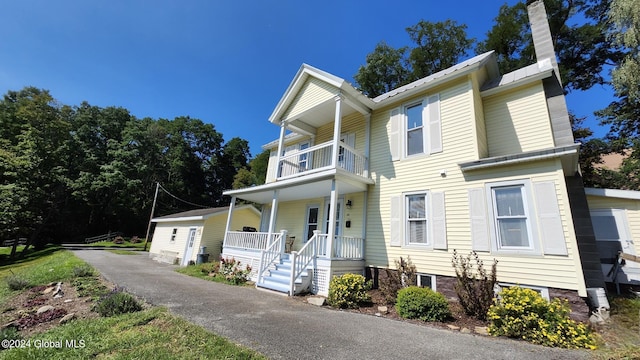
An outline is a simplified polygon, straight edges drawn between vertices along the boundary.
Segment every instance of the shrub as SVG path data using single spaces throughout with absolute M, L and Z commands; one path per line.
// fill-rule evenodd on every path
M 72 269 L 72 273 L 74 277 L 87 277 L 94 276 L 94 271 L 92 267 L 86 264 L 78 266 L 76 266 Z
M 22 338 L 18 331 L 15 327 L 12 326 L 0 329 L 0 342 L 0 350 L 8 349 L 8 344 L 10 343 L 7 343 L 7 347 L 5 347 L 5 343 L 4 340 L 18 340 L 22 339 Z
M 417 271 L 411 260 L 408 256 L 406 262 L 401 256 L 400 259 L 395 261 L 396 271 L 385 269 L 386 274 L 386 278 L 381 279 L 379 288 L 387 303 L 393 305 L 396 301 L 397 294 L 400 289 L 410 286 L 416 285 L 417 275 L 416 276 Z
M 124 238 L 122 236 L 118 236 L 114 238 L 113 243 L 116 244 L 124 244 L 125 242 Z
M 454 248 L 452 263 L 456 273 L 456 281 L 454 288 L 461 304 L 466 314 L 481 320 L 486 320 L 487 316 L 487 312 L 493 303 L 494 297 L 494 290 L 496 282 L 496 276 L 497 260 L 494 259 L 489 275 L 476 252 L 472 251 L 466 258 L 459 255 Z M 472 263 L 472 256 L 475 261 L 475 272 Z
M 236 260 L 233 258 L 228 259 L 222 258 L 220 260 L 218 273 L 223 276 L 228 283 L 236 285 L 243 284 L 249 280 L 252 268 L 250 266 L 242 267 L 241 262 Z
M 138 301 L 131 295 L 118 288 L 116 288 L 98 302 L 94 310 L 104 317 L 108 317 L 127 313 L 136 312 L 142 310 L 142 307 Z
M 336 276 L 331 279 L 329 286 L 329 290 L 327 303 L 333 307 L 340 308 L 357 308 L 359 305 L 370 301 L 370 297 L 367 292 L 371 287 L 371 282 L 367 282 L 362 275 L 348 273 L 341 276 Z
M 451 316 L 447 300 L 443 295 L 428 288 L 424 288 L 415 286 L 411 286 L 398 291 L 396 306 L 396 310 L 401 317 L 411 319 L 419 319 L 423 321 L 444 321 Z
M 142 242 L 142 241 L 138 236 L 134 236 L 128 241 L 133 244 L 134 244 Z
M 20 276 L 12 274 L 6 278 L 6 282 L 9 289 L 15 291 L 24 289 L 30 286 L 30 282 L 26 279 Z
M 555 347 L 570 348 L 586 348 L 595 349 L 595 342 L 588 327 L 569 318 L 570 309 L 567 300 L 554 299 L 551 303 L 546 300 L 536 291 L 515 286 L 501 291 L 495 305 L 491 306 L 488 312 L 488 316 L 491 321 L 487 331 L 493 336 L 505 336 L 523 339 L 532 343 Z

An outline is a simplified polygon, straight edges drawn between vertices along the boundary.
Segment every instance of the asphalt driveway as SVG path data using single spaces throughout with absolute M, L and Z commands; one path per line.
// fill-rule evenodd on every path
M 149 259 L 147 254 L 133 255 L 118 255 L 107 251 L 79 250 L 73 252 L 100 271 L 106 278 L 152 304 L 168 307 L 173 313 L 235 342 L 254 349 L 273 359 L 497 359 L 582 359 L 588 357 L 588 352 L 555 349 L 537 346 L 522 342 L 476 335 L 458 333 L 371 316 L 316 307 L 287 297 L 258 290 L 251 287 L 236 287 L 195 278 L 174 272 L 175 266 L 158 263 Z

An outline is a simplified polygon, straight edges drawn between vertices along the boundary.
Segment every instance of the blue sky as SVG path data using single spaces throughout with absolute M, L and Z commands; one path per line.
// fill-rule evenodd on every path
M 3 2 L 0 13 L 0 93 L 32 86 L 47 89 L 63 104 L 77 105 L 86 100 L 93 106 L 122 106 L 138 117 L 167 118 L 186 115 L 214 124 L 227 140 L 237 136 L 248 140 L 253 154 L 258 153 L 262 145 L 278 137 L 279 128 L 269 123 L 267 119 L 302 63 L 307 63 L 350 81 L 367 55 L 381 39 L 395 47 L 411 44 L 404 29 L 422 19 L 435 22 L 450 19 L 466 24 L 468 35 L 482 41 L 504 1 L 348 1 L 221 1 L 191 0 L 177 1 L 103 0 L 81 1 L 20 0 Z M 568 107 L 578 115 L 591 117 L 588 126 L 597 127 L 592 111 L 605 107 L 613 99 L 612 90 L 596 87 L 585 93 L 574 92 L 568 96 Z M 607 129 L 595 129 L 598 136 L 603 136 Z

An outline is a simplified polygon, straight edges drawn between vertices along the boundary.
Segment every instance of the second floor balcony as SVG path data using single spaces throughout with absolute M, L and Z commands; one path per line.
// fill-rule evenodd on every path
M 329 141 L 317 145 L 302 149 L 296 151 L 282 156 L 277 167 L 276 179 L 278 180 L 307 175 L 318 172 L 331 169 L 341 169 L 349 173 L 363 177 L 368 178 L 368 160 L 366 156 L 351 146 L 342 141 L 338 141 L 338 149 L 334 153 L 334 141 Z

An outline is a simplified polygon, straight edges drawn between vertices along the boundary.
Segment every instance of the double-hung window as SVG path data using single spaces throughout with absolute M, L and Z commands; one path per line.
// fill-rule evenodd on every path
M 415 155 L 424 153 L 424 136 L 423 109 L 423 105 L 422 102 L 406 107 L 405 112 L 407 124 L 406 125 L 407 130 L 406 135 L 406 152 L 407 156 Z
M 533 249 L 531 234 L 531 224 L 525 186 L 524 184 L 515 184 L 513 185 L 492 187 L 491 191 L 495 228 L 495 234 L 497 242 L 497 249 L 510 250 Z
M 426 193 L 421 193 L 417 194 L 411 194 L 405 195 L 406 217 L 406 245 L 428 245 L 427 216 L 426 210 L 427 208 L 427 197 Z

